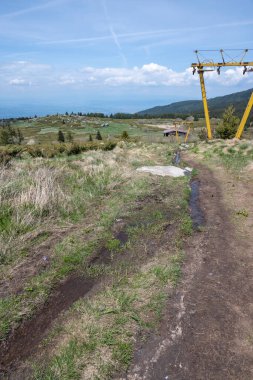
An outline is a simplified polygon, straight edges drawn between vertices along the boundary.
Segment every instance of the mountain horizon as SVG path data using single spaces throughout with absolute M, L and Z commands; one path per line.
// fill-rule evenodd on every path
M 202 100 L 188 100 L 184 101 L 174 102 L 167 105 L 157 106 L 140 111 L 135 114 L 143 116 L 160 116 L 168 114 L 188 115 L 192 114 L 198 116 L 204 116 L 203 105 Z M 215 97 L 208 100 L 209 111 L 211 117 L 217 117 L 221 116 L 224 111 L 229 105 L 234 105 L 236 114 L 241 116 L 244 111 L 251 94 L 253 92 L 253 88 L 243 91 L 232 93 L 228 95 Z

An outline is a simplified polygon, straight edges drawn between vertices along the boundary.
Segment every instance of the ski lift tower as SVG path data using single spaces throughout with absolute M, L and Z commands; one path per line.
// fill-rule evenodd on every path
M 243 75 L 248 72 L 253 72 L 253 61 L 245 62 L 245 57 L 250 49 L 238 50 L 239 49 L 225 50 L 221 49 L 219 50 L 197 50 L 195 51 L 197 58 L 197 63 L 192 63 L 191 67 L 193 68 L 193 76 L 196 72 L 199 74 L 202 96 L 205 117 L 207 132 L 208 139 L 212 139 L 212 131 L 211 129 L 209 113 L 205 87 L 204 74 L 206 72 L 213 71 L 217 71 L 217 74 L 220 75 L 222 67 L 243 67 Z M 240 139 L 249 115 L 253 105 L 253 93 L 252 93 L 245 110 L 239 126 L 235 136 L 236 138 Z M 218 52 L 221 58 L 221 62 L 215 62 L 211 59 L 207 59 L 202 55 L 207 52 Z M 236 57 L 232 58 L 228 52 L 235 51 L 240 52 Z

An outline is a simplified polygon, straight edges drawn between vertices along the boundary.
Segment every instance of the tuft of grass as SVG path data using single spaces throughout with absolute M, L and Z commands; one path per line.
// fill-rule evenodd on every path
M 247 143 L 243 143 L 239 145 L 239 150 L 242 150 L 243 151 L 248 149 L 249 148 L 249 144 Z
M 186 236 L 190 236 L 192 234 L 193 230 L 193 226 L 191 217 L 187 214 L 185 214 L 181 220 L 181 232 Z
M 181 277 L 182 272 L 181 271 L 181 266 L 184 259 L 184 254 L 181 252 L 174 255 L 172 256 L 170 260 L 169 274 L 169 278 L 174 287 L 175 286 L 178 284 L 178 283 Z
M 158 266 L 154 268 L 153 271 L 155 275 L 159 280 L 161 283 L 166 284 L 167 284 L 170 278 L 170 268 L 166 266 Z
M 11 230 L 13 225 L 12 214 L 13 214 L 13 210 L 11 206 L 6 204 L 7 205 L 3 205 L 0 210 L 0 233 L 8 234 Z
M 83 366 L 78 364 L 78 359 L 87 353 L 90 353 L 95 351 L 97 345 L 96 341 L 92 340 L 87 343 L 85 342 L 81 344 L 74 338 L 62 349 L 61 353 L 54 358 L 52 362 L 51 367 L 41 369 L 35 368 L 34 379 L 37 380 L 59 380 L 63 379 L 68 380 L 75 380 L 80 379 L 80 372 Z
M 147 305 L 146 306 L 147 313 L 148 312 L 152 311 L 154 313 L 155 319 L 150 325 L 150 327 L 154 327 L 161 319 L 162 317 L 162 313 L 167 299 L 167 295 L 163 290 L 151 296 Z
M 196 154 L 200 151 L 199 150 L 198 146 L 194 146 L 192 149 L 192 152 Z
M 231 154 L 235 154 L 237 152 L 235 148 L 231 147 L 230 146 L 227 150 L 227 152 Z
M 124 370 L 126 370 L 130 364 L 133 357 L 133 344 L 130 342 L 118 342 L 113 349 L 112 354 L 112 358 L 117 361 Z
M 249 216 L 249 212 L 245 209 L 241 209 L 241 210 L 236 211 L 236 215 L 243 216 L 244 217 L 248 217 Z
M 121 243 L 120 240 L 119 240 L 115 238 L 111 238 L 113 239 L 109 239 L 106 243 L 106 247 L 109 251 L 113 252 L 117 252 L 119 251 L 121 247 Z

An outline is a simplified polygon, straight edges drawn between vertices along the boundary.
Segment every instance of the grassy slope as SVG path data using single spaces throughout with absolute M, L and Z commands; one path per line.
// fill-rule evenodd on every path
M 121 143 L 111 152 L 89 151 L 78 156 L 49 159 L 31 159 L 15 160 L 1 172 L 2 185 L 1 190 L 2 212 L 1 227 L 1 265 L 0 280 L 8 290 L 0 305 L 1 324 L 0 328 L 2 338 L 22 320 L 32 316 L 47 299 L 55 285 L 74 271 L 88 277 L 102 279 L 110 278 L 109 283 L 90 300 L 84 299 L 77 302 L 67 314 L 64 323 L 58 326 L 46 343 L 54 347 L 49 357 L 42 355 L 44 365 L 36 367 L 36 377 L 42 379 L 66 379 L 81 378 L 84 368 L 87 378 L 87 371 L 101 378 L 108 378 L 113 371 L 127 367 L 131 359 L 136 334 L 153 327 L 161 315 L 166 293 L 179 280 L 182 257 L 182 238 L 192 232 L 187 210 L 188 185 L 185 179 L 164 179 L 136 173 L 135 168 L 147 164 L 164 164 L 170 162 L 171 153 L 165 144 Z M 90 256 L 104 246 L 110 250 L 112 260 L 110 265 L 87 265 Z M 47 241 L 53 242 L 48 255 L 50 265 L 44 266 L 40 256 L 36 264 L 38 268 L 34 272 L 31 255 Z M 126 221 L 127 242 L 122 246 L 114 234 L 115 224 L 118 218 Z M 21 273 L 17 295 L 15 278 Z M 149 256 L 145 255 L 153 245 L 155 245 Z M 168 228 L 174 233 L 168 238 Z M 64 231 L 64 236 L 58 233 Z
M 239 173 L 253 160 L 253 147 L 252 140 L 243 140 L 239 141 L 229 140 L 214 140 L 207 143 L 204 142 L 196 144 L 192 146 L 192 152 L 199 156 L 208 163 L 210 160 L 218 165 L 223 165 L 229 170 Z

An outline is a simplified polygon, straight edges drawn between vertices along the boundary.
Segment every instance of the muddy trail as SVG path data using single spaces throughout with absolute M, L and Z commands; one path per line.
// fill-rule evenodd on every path
M 189 159 L 188 164 L 198 169 L 198 177 L 192 184 L 193 195 L 191 199 L 195 206 L 191 207 L 195 225 L 205 220 L 205 227 L 194 233 L 193 237 L 188 240 L 185 250 L 187 257 L 183 270 L 182 282 L 169 300 L 160 326 L 155 333 L 151 334 L 145 343 L 140 342 L 135 352 L 133 363 L 127 373 L 116 377 L 117 379 L 140 380 L 166 380 L 249 380 L 253 378 L 253 346 L 252 342 L 253 320 L 253 311 L 252 294 L 253 290 L 252 253 L 252 242 L 237 235 L 235 227 L 231 221 L 231 212 L 225 208 L 222 190 L 217 180 L 208 168 Z M 201 208 L 204 213 L 204 220 L 201 214 Z
M 68 278 L 53 289 L 52 294 L 46 303 L 29 319 L 23 322 L 17 329 L 10 333 L 7 339 L 0 344 L 0 378 L 12 378 L 20 363 L 30 357 L 35 352 L 42 341 L 46 336 L 52 326 L 54 321 L 59 317 L 60 313 L 68 309 L 74 302 L 88 294 L 92 288 L 100 282 L 102 278 L 85 277 L 77 274 L 73 274 Z M 110 250 L 103 245 L 90 259 L 88 264 L 88 268 L 94 265 L 108 265 L 112 263 L 112 256 Z M 122 228 L 115 236 L 122 246 L 127 242 L 128 238 L 126 231 Z

